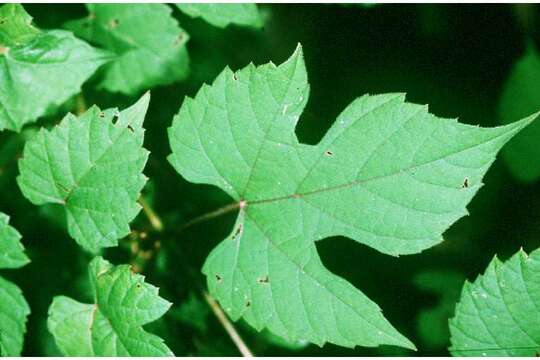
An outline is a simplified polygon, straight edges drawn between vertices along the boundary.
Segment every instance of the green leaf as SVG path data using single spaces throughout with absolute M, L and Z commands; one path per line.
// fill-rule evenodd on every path
M 231 24 L 250 27 L 259 28 L 263 27 L 263 22 L 258 11 L 256 4 L 252 3 L 232 3 L 228 4 L 194 3 L 181 3 L 179 4 L 175 4 L 181 11 L 194 18 L 200 17 L 207 22 L 217 27 L 224 28 Z
M 505 84 L 499 106 L 499 117 L 504 125 L 540 109 L 540 56 L 531 41 L 528 46 L 523 57 L 516 62 Z M 503 156 L 512 174 L 518 179 L 525 182 L 536 181 L 540 176 L 540 148 L 537 143 L 540 136 L 540 123 L 536 122 L 525 131 L 516 136 L 503 151 Z
M 521 250 L 504 263 L 495 257 L 488 266 L 484 275 L 479 276 L 473 283 L 466 282 L 463 288 L 460 301 L 457 305 L 455 311 L 455 317 L 449 321 L 451 336 L 451 353 L 456 356 L 535 356 L 540 350 L 540 250 L 536 250 L 529 255 Z
M 53 335 L 57 345 L 64 355 L 69 356 L 174 356 L 161 338 L 145 331 L 142 326 L 158 319 L 168 310 L 172 304 L 158 296 L 158 288 L 144 282 L 144 276 L 132 272 L 127 264 L 115 267 L 100 257 L 96 257 L 90 264 L 89 270 L 95 294 L 95 304 L 84 304 L 67 297 L 61 296 L 55 297 L 49 309 L 48 328 Z
M 0 7 L 0 130 L 6 129 L 20 131 L 25 124 L 36 120 L 52 107 L 58 106 L 80 91 L 81 86 L 96 70 L 100 66 L 110 59 L 110 55 L 100 50 L 95 49 L 84 42 L 77 39 L 69 32 L 59 30 L 39 31 L 30 25 L 31 18 L 24 10 L 21 5 L 8 4 Z
M 100 86 L 109 91 L 132 95 L 158 85 L 166 85 L 185 78 L 188 74 L 188 65 L 189 61 L 186 46 L 189 37 L 187 33 L 179 27 L 177 22 L 171 15 L 171 8 L 163 4 L 121 4 L 86 4 L 90 14 L 84 19 L 69 22 L 64 25 L 80 37 L 105 48 L 117 54 L 116 60 L 109 65 Z
M 148 151 L 143 148 L 144 130 L 142 126 L 149 102 L 150 97 L 147 93 L 133 106 L 121 112 L 115 109 L 101 111 L 95 105 L 78 118 L 69 113 L 59 125 L 51 130 L 42 129 L 25 146 L 23 158 L 19 162 L 20 175 L 17 179 L 19 186 L 26 198 L 36 205 L 52 203 L 65 205 L 69 234 L 88 251 L 96 252 L 103 247 L 117 246 L 117 240 L 130 232 L 129 223 L 137 215 L 141 208 L 137 200 L 147 179 L 142 173 L 148 157 Z
M 18 231 L 9 225 L 9 217 L 3 213 L 0 212 L 0 268 L 18 268 L 23 266 L 30 261 L 24 252 L 24 248 L 20 240 L 21 236 Z
M 6 4 L 0 8 L 0 46 L 5 48 L 6 47 L 17 46 L 22 45 L 31 40 L 40 33 L 32 24 L 32 17 L 27 13 L 21 5 L 17 4 Z
M 29 307 L 24 298 L 19 288 L 12 283 L 0 277 L 0 355 L 5 356 L 19 356 L 21 352 L 23 344 L 23 337 L 26 330 L 26 321 L 30 311 Z M 23 266 L 29 262 L 28 257 L 24 254 L 24 249 L 20 241 L 21 236 L 15 229 L 8 224 L 9 220 L 8 216 L 0 212 L 0 269 L 13 268 L 18 268 Z
M 1 277 L 0 278 L 0 355 L 5 356 L 20 356 L 23 345 L 23 337 L 26 330 L 26 324 L 27 318 L 30 313 L 30 309 L 20 290 L 17 286 Z
M 503 127 L 483 128 L 461 124 L 454 120 L 438 118 L 428 113 L 427 107 L 404 102 L 404 94 L 392 94 L 360 97 L 344 110 L 322 140 L 315 146 L 298 143 L 294 129 L 308 99 L 309 85 L 300 46 L 289 60 L 277 67 L 272 63 L 256 67 L 252 64 L 235 73 L 226 68 L 209 87 L 204 85 L 194 99 L 185 100 L 169 131 L 172 154 L 168 159 L 183 177 L 192 182 L 217 185 L 235 199 L 239 214 L 232 233 L 210 253 L 204 266 L 210 291 L 234 321 L 242 317 L 258 330 L 265 328 L 291 341 L 305 339 L 320 345 L 327 342 L 349 347 L 386 344 L 414 348 L 413 344 L 393 328 L 383 316 L 378 306 L 348 282 L 328 271 L 321 262 L 314 242 L 332 236 L 343 235 L 390 255 L 417 253 L 442 241 L 442 232 L 467 213 L 465 207 L 480 187 L 482 178 L 502 145 L 537 116 Z

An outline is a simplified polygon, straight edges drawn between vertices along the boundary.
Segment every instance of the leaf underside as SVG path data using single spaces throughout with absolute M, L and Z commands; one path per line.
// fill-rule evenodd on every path
M 127 6 L 123 4 L 87 4 L 89 16 L 80 20 L 71 21 L 65 24 L 66 28 L 73 31 L 76 35 L 115 53 L 117 57 L 107 68 L 100 86 L 111 92 L 118 92 L 130 95 L 136 94 L 155 86 L 168 84 L 185 78 L 188 74 L 188 65 L 189 61 L 186 46 L 189 37 L 187 33 L 179 27 L 177 22 L 171 15 L 171 8 L 164 4 L 144 4 L 140 3 Z
M 484 275 L 479 276 L 473 283 L 466 282 L 463 288 L 460 301 L 456 306 L 454 318 L 450 320 L 451 343 L 450 352 L 456 356 L 536 356 L 540 350 L 540 250 L 533 251 L 529 256 L 522 250 L 503 263 L 495 257 L 488 266 Z
M 144 130 L 142 126 L 149 102 L 149 94 L 146 94 L 133 106 L 121 112 L 115 109 L 100 111 L 95 105 L 79 117 L 69 114 L 63 119 L 61 123 L 50 131 L 42 129 L 25 146 L 23 157 L 19 162 L 20 175 L 17 179 L 18 184 L 26 198 L 36 205 L 55 203 L 64 205 L 66 210 L 69 234 L 88 251 L 96 252 L 103 247 L 117 246 L 117 240 L 130 232 L 129 223 L 140 212 L 140 206 L 137 201 L 147 179 L 142 173 L 148 157 L 148 151 L 143 148 Z
M 161 338 L 144 330 L 142 326 L 159 318 L 168 310 L 171 304 L 158 296 L 158 289 L 150 284 L 145 283 L 142 275 L 134 274 L 126 264 L 115 267 L 100 257 L 96 257 L 91 263 L 89 269 L 95 295 L 95 304 L 84 304 L 64 296 L 57 296 L 49 308 L 48 328 L 53 335 L 57 345 L 64 355 L 69 356 L 174 356 Z
M 414 254 L 442 242 L 443 231 L 467 213 L 466 206 L 482 184 L 481 179 L 506 141 L 533 120 L 535 116 L 503 127 L 483 128 L 461 124 L 455 120 L 438 118 L 428 113 L 427 107 L 404 102 L 403 93 L 359 97 L 344 110 L 319 144 L 314 146 L 298 143 L 294 129 L 308 99 L 309 85 L 300 47 L 288 61 L 277 67 L 272 63 L 256 67 L 252 64 L 234 73 L 226 68 L 210 86 L 204 85 L 194 99 L 186 98 L 169 131 L 172 153 L 168 160 L 184 178 L 195 183 L 213 184 L 221 188 L 239 203 L 240 212 L 232 233 L 210 253 L 204 266 L 210 291 L 233 319 L 243 318 L 257 329 L 267 328 L 288 340 L 304 339 L 320 345 L 327 342 L 349 347 L 386 344 L 414 348 L 413 344 L 393 328 L 381 313 L 379 307 L 351 284 L 328 271 L 319 258 L 314 242 L 332 236 L 346 236 L 389 255 Z
M 7 18 L 0 22 L 0 130 L 7 129 L 19 132 L 24 125 L 37 119 L 51 109 L 62 104 L 72 96 L 80 91 L 81 86 L 99 67 L 110 59 L 110 55 L 92 47 L 82 41 L 75 38 L 70 32 L 59 30 L 40 31 L 30 25 L 31 18 L 19 4 L 7 4 L 0 7 L 0 19 Z
M 256 3 L 238 3 L 222 4 L 200 3 L 182 3 L 180 4 L 175 4 L 181 11 L 194 18 L 200 17 L 210 24 L 217 27 L 224 28 L 232 24 L 234 25 L 251 27 L 255 28 L 259 28 L 263 26 L 263 22 L 258 11 Z

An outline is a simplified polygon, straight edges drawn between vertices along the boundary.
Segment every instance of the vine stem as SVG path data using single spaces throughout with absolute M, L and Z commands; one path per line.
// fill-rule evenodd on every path
M 213 313 L 221 324 L 243 357 L 254 357 L 252 352 L 243 340 L 218 303 L 208 292 L 202 289 L 200 291 Z M 189 221 L 182 227 L 182 230 L 200 222 L 208 220 L 246 206 L 246 202 L 242 201 L 241 202 L 228 205 L 206 214 L 204 214 Z M 160 232 L 164 230 L 163 222 L 157 214 L 148 203 L 142 195 L 139 200 L 144 212 L 154 229 Z
M 162 232 L 164 228 L 162 220 L 160 218 L 148 203 L 142 195 L 139 199 L 139 203 L 142 207 L 143 211 L 147 217 L 150 222 L 155 231 Z
M 217 302 L 213 298 L 209 293 L 203 290 L 202 293 L 206 301 L 215 315 L 237 347 L 243 357 L 255 357 L 251 351 L 247 346 L 242 339 Z

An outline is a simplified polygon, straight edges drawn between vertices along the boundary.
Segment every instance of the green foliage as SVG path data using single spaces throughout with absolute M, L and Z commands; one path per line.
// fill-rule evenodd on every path
M 19 132 L 25 124 L 36 120 L 52 107 L 59 106 L 73 95 L 80 91 L 81 86 L 96 70 L 100 66 L 110 59 L 110 54 L 94 48 L 76 38 L 69 32 L 58 30 L 40 31 L 31 25 L 31 18 L 24 10 L 21 5 L 13 4 L 7 4 L 0 7 L 0 130 L 7 129 Z
M 143 148 L 144 130 L 142 126 L 150 97 L 147 93 L 133 106 L 120 112 L 116 109 L 101 111 L 95 105 L 79 117 L 68 114 L 57 127 L 49 131 L 43 128 L 25 145 L 24 156 L 19 162 L 20 174 L 17 180 L 23 194 L 34 204 L 41 205 L 48 203 L 65 205 L 69 234 L 88 251 L 96 252 L 103 247 L 116 246 L 118 239 L 129 234 L 129 222 L 137 215 L 141 208 L 137 201 L 139 195 L 147 180 L 142 171 L 146 163 L 149 152 Z
M 335 123 L 316 146 L 301 144 L 293 131 L 308 99 L 309 88 L 302 52 L 299 46 L 294 54 L 282 65 L 248 66 L 236 73 L 226 68 L 210 86 L 203 86 L 194 99 L 186 99 L 168 132 L 173 153 L 168 159 L 180 174 L 191 182 L 210 184 L 220 187 L 235 200 L 240 211 L 233 232 L 209 254 L 204 268 L 210 291 L 233 319 L 243 318 L 257 329 L 267 328 L 288 340 L 304 339 L 320 345 L 329 342 L 348 347 L 386 344 L 414 348 L 413 344 L 394 329 L 382 315 L 378 306 L 352 285 L 326 269 L 319 258 L 314 242 L 330 236 L 343 235 L 390 255 L 413 254 L 442 242 L 441 233 L 466 213 L 466 206 L 481 185 L 481 179 L 495 158 L 496 153 L 510 138 L 535 119 L 535 115 L 504 127 L 483 128 L 460 124 L 454 120 L 437 118 L 427 112 L 427 107 L 406 103 L 402 93 L 359 97 L 339 115 Z
M 222 4 L 200 3 L 181 3 L 179 4 L 175 4 L 180 10 L 192 17 L 199 17 L 214 26 L 224 28 L 232 24 L 242 26 L 247 26 L 257 28 L 263 27 L 263 22 L 257 8 L 257 5 L 253 3 L 238 3 Z
M 540 56 L 533 44 L 529 43 L 525 53 L 515 64 L 506 82 L 499 105 L 499 113 L 502 124 L 507 124 L 540 109 Z M 540 159 L 540 148 L 537 143 L 540 135 L 540 123 L 536 122 L 528 129 L 520 134 L 507 146 L 503 152 L 506 162 L 514 176 L 522 181 L 529 182 L 537 180 L 540 176 L 540 161 L 531 161 L 531 159 Z
M 506 258 L 522 246 L 527 250 L 540 248 L 540 195 L 537 115 L 540 73 L 534 6 L 386 5 L 365 10 L 366 4 L 29 4 L 0 4 L 0 356 L 173 356 L 234 356 L 250 352 L 257 356 L 533 355 L 540 352 L 538 328 L 540 249 L 527 257 L 522 251 L 504 264 L 495 259 L 484 275 L 463 289 L 464 274 L 480 274 L 495 252 Z M 507 162 L 493 162 L 501 147 Z M 290 57 L 298 43 L 305 45 L 306 65 L 300 48 Z
M 451 341 L 452 345 L 450 350 L 453 355 L 462 356 L 535 356 L 540 350 L 540 285 L 540 250 L 533 251 L 529 256 L 522 249 L 503 264 L 496 256 L 491 262 L 484 274 L 480 276 L 472 283 L 466 282 L 463 288 L 460 300 L 456 307 L 454 318 L 450 320 Z
M 157 288 L 144 282 L 145 277 L 132 273 L 128 265 L 123 265 L 115 267 L 101 257 L 97 257 L 89 264 L 89 272 L 95 295 L 95 304 L 84 304 L 63 296 L 55 297 L 49 311 L 48 328 L 55 337 L 56 343 L 64 355 L 71 356 L 173 356 L 171 352 L 160 338 L 143 330 L 142 326 L 159 318 L 168 310 L 171 304 L 159 296 Z
M 189 37 L 185 31 L 179 27 L 177 21 L 171 17 L 171 8 L 163 4 L 122 4 L 87 4 L 89 15 L 83 19 L 69 22 L 64 25 L 80 37 L 115 53 L 117 57 L 107 68 L 100 86 L 111 92 L 118 92 L 130 95 L 137 94 L 154 86 L 168 84 L 185 78 L 188 73 L 188 57 L 186 46 Z
M 19 288 L 14 284 L 0 277 L 0 356 L 19 356 L 23 346 L 23 337 L 26 331 L 26 324 L 27 318 L 30 313 L 30 309 Z M 0 269 L 13 268 L 18 268 L 27 264 L 29 260 L 20 241 L 21 236 L 15 229 L 8 224 L 9 218 L 4 214 L 0 212 Z

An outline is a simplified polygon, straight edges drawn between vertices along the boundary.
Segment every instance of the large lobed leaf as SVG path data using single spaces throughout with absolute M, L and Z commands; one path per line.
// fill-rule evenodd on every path
M 48 327 L 62 353 L 67 356 L 174 356 L 160 337 L 143 330 L 142 326 L 158 319 L 168 310 L 171 304 L 159 296 L 157 288 L 145 282 L 142 275 L 134 274 L 126 264 L 115 267 L 100 257 L 96 257 L 90 264 L 89 271 L 95 295 L 95 304 L 84 304 L 64 296 L 55 297 L 49 309 Z
M 540 109 L 540 56 L 535 46 L 531 41 L 528 45 L 525 53 L 514 65 L 505 84 L 499 106 L 499 116 L 502 123 L 507 124 Z M 540 176 L 540 148 L 537 143 L 540 136 L 540 122 L 536 122 L 526 130 L 516 136 L 505 148 L 502 153 L 511 172 L 517 179 L 526 182 L 536 181 Z
M 207 3 L 178 3 L 180 4 L 175 4 L 181 11 L 193 18 L 200 17 L 210 24 L 220 28 L 224 28 L 231 24 L 259 28 L 263 26 L 263 22 L 258 11 L 256 3 L 235 3 L 225 4 L 221 3 L 217 4 Z
M 66 27 L 80 37 L 116 53 L 117 57 L 106 70 L 101 86 L 110 92 L 118 92 L 130 95 L 136 94 L 155 86 L 168 84 L 185 78 L 188 74 L 188 65 L 189 61 L 186 46 L 189 37 L 185 31 L 179 27 L 177 22 L 171 15 L 171 8 L 164 4 L 146 4 L 140 3 L 127 6 L 123 4 L 86 4 L 89 14 L 86 18 L 66 23 Z
M 17 180 L 24 195 L 34 204 L 55 203 L 65 205 L 69 234 L 88 251 L 97 252 L 100 248 L 118 245 L 116 240 L 130 233 L 129 222 L 141 211 L 137 200 L 147 179 L 142 173 L 148 157 L 149 152 L 143 148 L 144 130 L 142 126 L 151 95 L 146 94 L 133 106 L 121 112 L 115 109 L 101 111 L 95 105 L 78 118 L 69 113 L 57 127 L 49 131 L 42 128 L 25 146 L 23 158 L 19 162 L 20 175 Z
M 536 356 L 540 350 L 540 250 L 536 250 L 529 255 L 521 250 L 504 263 L 495 257 L 491 262 L 483 275 L 479 276 L 473 283 L 466 282 L 463 288 L 460 301 L 456 306 L 454 318 L 450 320 L 451 344 L 450 350 L 453 355 L 460 356 Z
M 327 342 L 350 347 L 386 344 L 414 348 L 413 344 L 393 328 L 381 313 L 379 307 L 351 284 L 328 271 L 321 262 L 314 241 L 341 234 L 390 255 L 417 253 L 442 241 L 442 232 L 466 213 L 466 206 L 482 184 L 481 180 L 504 143 L 534 119 L 536 115 L 504 127 L 483 128 L 461 124 L 454 120 L 438 118 L 428 113 L 427 107 L 404 102 L 404 94 L 364 96 L 356 100 L 344 110 L 322 140 L 314 146 L 299 143 L 294 129 L 308 99 L 309 85 L 301 51 L 299 47 L 289 60 L 279 66 L 268 64 L 256 67 L 251 65 L 235 73 L 226 68 L 210 86 L 203 86 L 194 99 L 185 100 L 169 131 L 172 153 L 168 159 L 180 174 L 191 182 L 217 185 L 236 200 L 240 212 L 232 233 L 211 252 L 204 266 L 210 291 L 235 321 L 241 317 L 257 329 L 267 328 L 288 340 L 305 339 L 320 345 Z
M 26 330 L 26 324 L 27 318 L 30 313 L 30 309 L 19 288 L 14 284 L 0 277 L 0 356 L 19 356 L 21 352 L 23 344 L 23 337 Z M 0 212 L 0 269 L 21 267 L 28 263 L 30 259 L 24 254 L 24 249 L 20 241 L 21 236 L 14 228 L 9 225 L 9 218 L 4 214 Z
M 0 130 L 6 129 L 18 131 L 27 123 L 35 120 L 46 113 L 50 108 L 61 104 L 80 91 L 81 86 L 96 70 L 100 66 L 110 59 L 109 54 L 90 46 L 86 43 L 75 38 L 70 32 L 57 30 L 40 31 L 31 25 L 31 17 L 27 14 L 22 6 L 17 4 L 7 4 L 0 7 Z

